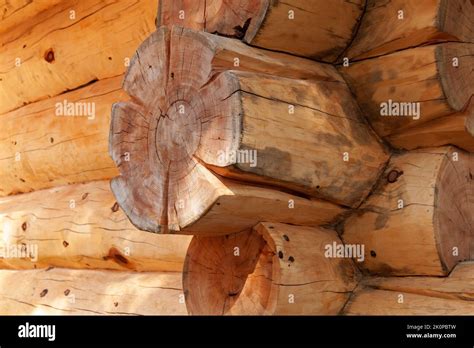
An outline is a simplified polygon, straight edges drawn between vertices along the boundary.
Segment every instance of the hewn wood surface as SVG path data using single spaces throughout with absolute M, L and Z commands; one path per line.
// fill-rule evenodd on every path
M 366 278 L 354 293 L 346 306 L 343 313 L 349 315 L 471 315 L 474 311 L 474 304 L 471 300 L 474 296 L 474 262 L 465 262 L 458 265 L 448 277 L 404 277 L 382 278 Z
M 238 38 L 251 45 L 264 48 L 331 62 L 336 60 L 351 41 L 355 33 L 365 5 L 365 0 L 348 1 L 344 0 L 333 0 L 329 1 L 319 0 L 289 0 L 285 1 L 263 0 L 161 0 L 160 7 L 158 25 L 177 25 L 197 30 L 204 30 L 211 33 Z
M 126 58 L 130 58 L 138 45 L 153 31 L 157 5 L 157 1 L 145 0 L 136 1 L 130 0 L 93 0 L 87 1 L 65 0 L 37 14 L 32 19 L 17 21 L 9 30 L 0 32 L 0 45 L 2 53 L 0 57 L 0 114 L 20 107 L 25 104 L 50 97 L 93 81 L 121 75 L 126 69 Z M 75 11 L 73 20 L 71 18 L 71 11 Z M 17 67 L 17 57 L 21 64 Z M 36 1 L 41 4 L 48 1 Z M 24 12 L 30 7 L 26 6 Z
M 171 30 L 162 27 L 140 46 L 125 79 L 124 88 L 132 97 L 132 102 L 114 104 L 110 141 L 110 152 L 122 175 L 113 180 L 112 187 L 119 203 L 134 223 L 142 229 L 153 231 L 179 231 L 202 216 L 216 199 L 214 192 L 220 190 L 220 180 L 212 172 L 242 182 L 248 182 L 330 201 L 337 204 L 355 206 L 365 198 L 383 167 L 388 156 L 384 148 L 362 118 L 358 108 L 346 86 L 333 67 L 290 56 L 257 50 L 231 39 L 175 27 Z M 239 160 L 236 155 L 255 155 L 255 162 Z M 269 219 L 278 222 L 289 222 L 279 219 Z M 236 58 L 239 64 L 234 66 Z
M 409 49 L 376 58 L 354 63 L 340 69 L 354 93 L 362 109 L 373 127 L 378 134 L 388 140 L 396 137 L 406 131 L 412 133 L 419 129 L 419 142 L 412 138 L 408 139 L 407 147 L 401 140 L 401 135 L 396 142 L 397 147 L 404 147 L 411 148 L 423 145 L 423 124 L 459 112 L 467 110 L 469 118 L 473 117 L 472 108 L 468 108 L 470 100 L 474 92 L 474 86 L 471 82 L 474 78 L 473 70 L 474 62 L 474 44 L 462 43 L 443 43 L 434 45 Z M 399 103 L 414 103 L 420 107 L 419 116 L 414 113 L 397 116 L 383 116 L 383 104 L 391 102 Z M 444 146 L 450 143 L 450 134 L 446 132 L 446 138 L 442 142 Z M 464 137 L 472 135 L 465 131 Z M 443 134 L 438 132 L 438 137 Z
M 469 104 L 464 110 L 459 112 L 438 118 L 404 130 L 402 132 L 391 135 L 386 138 L 391 144 L 398 148 L 410 150 L 421 147 L 426 147 L 441 146 L 451 144 L 470 152 L 474 152 L 474 99 L 472 96 Z
M 181 273 L 175 272 L 152 272 L 142 273 L 87 270 L 75 270 L 56 268 L 45 270 L 0 270 L 0 315 L 187 315 L 187 310 L 183 298 L 181 282 Z
M 333 315 L 339 313 L 357 284 L 358 272 L 352 260 L 340 258 L 327 258 L 324 254 L 326 245 L 330 245 L 334 242 L 341 243 L 336 233 L 330 230 L 271 223 L 261 223 L 254 230 L 228 236 L 210 238 L 194 236 L 188 251 L 183 274 L 183 286 L 185 291 L 187 308 L 190 314 L 199 315 L 206 314 L 257 315 L 280 315 L 303 314 Z
M 457 262 L 468 259 L 471 252 L 469 244 L 473 239 L 473 217 L 474 193 L 473 188 L 474 156 L 454 147 L 418 149 L 417 150 L 393 157 L 374 191 L 359 209 L 343 223 L 342 239 L 347 243 L 365 244 L 366 259 L 360 266 L 368 272 L 385 275 L 447 275 Z
M 164 236 L 144 233 L 136 229 L 129 221 L 116 202 L 110 190 L 108 180 L 83 184 L 71 185 L 19 195 L 0 198 L 0 246 L 3 253 L 8 248 L 23 248 L 26 257 L 19 258 L 10 252 L 6 258 L 0 258 L 0 268 L 24 269 L 53 267 L 147 271 L 181 271 L 190 239 L 186 236 Z
M 474 42 L 474 23 L 471 15 L 474 11 L 473 1 L 466 0 L 368 0 L 365 13 L 362 18 L 360 26 L 350 48 L 345 54 L 351 60 L 360 60 L 426 44 L 430 44 L 438 42 Z M 399 10 L 403 12 L 401 17 Z

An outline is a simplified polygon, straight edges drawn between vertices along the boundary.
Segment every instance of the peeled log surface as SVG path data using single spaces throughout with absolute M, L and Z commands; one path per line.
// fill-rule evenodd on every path
M 445 147 L 417 150 L 393 157 L 380 181 L 372 194 L 360 208 L 344 222 L 342 238 L 346 244 L 364 244 L 366 253 L 365 261 L 359 265 L 367 272 L 384 275 L 447 275 L 457 262 L 469 259 L 474 249 L 469 245 L 474 239 L 473 229 L 474 221 L 474 187 L 473 183 L 474 167 L 474 156 L 454 147 Z
M 153 31 L 157 5 L 156 1 L 114 0 L 91 0 L 85 1 L 65 0 L 38 13 L 30 21 L 24 18 L 6 31 L 0 31 L 0 45 L 2 53 L 0 57 L 0 114 L 20 107 L 27 103 L 54 96 L 94 81 L 121 75 L 125 71 L 127 61 L 132 55 L 136 47 Z M 50 3 L 50 1 L 33 1 L 35 3 Z M 71 11 L 75 11 L 75 18 L 71 19 Z M 20 65 L 16 67 L 17 58 L 20 58 Z
M 53 267 L 147 271 L 182 271 L 185 256 L 191 237 L 183 236 L 155 235 L 139 231 L 131 224 L 116 202 L 107 181 L 99 181 L 86 184 L 71 185 L 19 195 L 0 198 L 0 246 L 3 252 L 8 247 L 18 249 L 17 246 L 24 246 L 25 258 L 11 257 L 0 258 L 0 268 L 24 269 Z M 33 248 L 37 248 L 37 260 Z
M 33 1 L 30 0 L 2 0 L 0 3 L 0 37 L 2 32 L 6 32 L 26 21 L 31 21 L 42 12 L 53 6 L 55 6 L 64 0 Z
M 108 153 L 108 134 L 110 126 L 110 109 L 114 101 L 128 97 L 121 89 L 121 76 L 97 82 L 77 90 L 52 98 L 30 104 L 0 116 L 1 125 L 0 130 L 0 196 L 4 196 L 70 184 L 97 180 L 110 179 L 119 173 Z M 80 110 L 94 110 L 94 117 L 89 117 L 86 112 L 73 116 L 56 116 L 57 103 L 64 105 L 65 100 L 69 105 L 87 105 Z
M 426 122 L 464 110 L 469 104 L 470 99 L 474 93 L 474 85 L 472 81 L 474 77 L 474 44 L 460 43 L 444 43 L 435 45 L 410 49 L 380 57 L 350 64 L 350 67 L 341 67 L 340 69 L 354 93 L 361 107 L 377 134 L 383 137 L 390 137 L 402 133 L 408 128 L 420 126 Z M 401 103 L 420 103 L 420 119 L 414 119 L 415 116 L 381 116 L 381 104 L 390 101 Z M 458 58 L 458 67 L 453 66 L 453 58 Z M 420 133 L 420 139 L 424 138 Z
M 381 55 L 421 45 L 447 41 L 474 42 L 474 23 L 472 19 L 472 13 L 474 13 L 474 3 L 469 0 L 386 0 L 382 1 L 376 0 L 368 0 L 365 13 L 362 18 L 360 27 L 351 46 L 345 55 L 352 60 L 359 60 Z M 399 19 L 399 10 L 403 10 L 403 19 Z
M 187 311 L 182 298 L 181 273 L 167 272 L 156 272 L 144 273 L 59 269 L 44 270 L 24 270 L 20 271 L 6 270 L 0 270 L 0 315 L 186 315 Z
M 354 93 L 361 107 L 377 134 L 389 140 L 406 131 L 415 132 L 410 128 L 421 127 L 426 123 L 464 110 L 468 110 L 467 118 L 472 118 L 472 108 L 468 108 L 470 100 L 474 92 L 474 86 L 471 82 L 474 78 L 473 70 L 474 62 L 474 44 L 452 43 L 447 43 L 436 45 L 416 48 L 394 53 L 389 55 L 354 63 L 340 69 Z M 420 103 L 420 114 L 418 120 L 416 115 L 398 116 L 382 116 L 382 104 L 390 101 L 400 103 Z M 415 147 L 423 145 L 423 131 L 421 130 L 417 141 L 411 137 L 408 141 L 408 146 L 401 142 L 397 142 L 397 147 Z M 456 119 L 449 119 L 449 125 L 444 125 L 445 129 L 455 127 Z M 452 138 L 447 133 L 442 145 L 448 145 Z M 458 58 L 459 67 L 453 66 L 453 58 Z M 463 137 L 471 137 L 470 133 L 466 129 Z
M 359 287 L 354 293 L 344 310 L 344 314 L 351 315 L 472 315 L 474 311 L 474 304 L 472 300 L 474 296 L 474 262 L 465 262 L 458 265 L 449 276 L 444 278 L 436 277 L 406 277 L 384 278 L 367 278 L 362 281 Z M 403 302 L 399 303 L 400 295 L 403 295 Z
M 155 232 L 180 231 L 203 216 L 225 189 L 220 178 L 214 172 L 242 183 L 250 182 L 266 189 L 282 190 L 293 194 L 314 197 L 342 205 L 355 206 L 365 198 L 388 158 L 384 148 L 362 119 L 348 89 L 333 67 L 298 58 L 251 48 L 238 41 L 176 27 L 170 31 L 163 26 L 140 46 L 125 77 L 124 88 L 132 97 L 132 102 L 114 104 L 110 137 L 110 152 L 122 175 L 112 181 L 112 188 L 119 203 L 135 225 L 141 229 Z M 289 222 L 276 217 L 268 220 L 278 222 Z M 217 227 L 207 232 L 222 231 Z M 348 154 L 348 161 L 344 161 L 344 152 Z M 240 66 L 234 67 L 235 58 Z M 248 160 L 252 154 L 255 161 Z
M 333 0 L 329 1 L 321 0 L 288 0 L 284 2 L 271 0 L 161 0 L 157 26 L 165 25 L 170 26 L 176 25 L 197 30 L 204 30 L 210 33 L 241 39 L 245 42 L 255 46 L 325 61 L 332 62 L 343 52 L 352 39 L 364 10 L 365 0 L 348 1 L 344 0 Z
M 441 146 L 451 144 L 470 152 L 474 152 L 474 98 L 471 96 L 471 100 L 465 110 L 457 113 L 441 117 L 414 127 L 404 130 L 403 132 L 391 135 L 386 138 L 390 143 L 396 147 L 411 150 L 420 147 L 424 147 Z
M 327 229 L 303 227 L 271 223 L 261 223 L 252 230 L 228 236 L 214 237 L 194 237 L 188 250 L 183 273 L 183 284 L 188 312 L 194 315 L 263 315 L 334 315 L 339 313 L 357 284 L 358 272 L 352 260 L 340 258 L 328 258 L 324 257 L 325 245 L 341 242 L 335 232 Z

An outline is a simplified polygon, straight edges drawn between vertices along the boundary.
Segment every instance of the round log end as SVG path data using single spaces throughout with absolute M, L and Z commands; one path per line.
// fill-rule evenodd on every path
M 450 106 L 456 111 L 461 111 L 467 107 L 471 98 L 474 94 L 474 86 L 472 82 L 473 75 L 472 68 L 474 65 L 474 44 L 458 43 L 445 43 L 437 46 L 436 51 L 436 60 L 438 63 L 439 74 L 445 96 Z
M 445 153 L 445 157 L 440 167 L 437 179 L 434 216 L 435 237 L 442 265 L 446 272 L 450 272 L 458 262 L 469 259 L 470 251 L 470 240 L 474 240 L 474 234 L 473 230 L 474 222 L 474 217 L 472 213 L 474 209 L 474 156 L 468 153 L 454 147 L 448 147 Z
M 222 185 L 211 172 L 206 169 L 203 163 L 226 165 L 226 163 L 216 163 L 217 151 L 230 152 L 237 147 L 239 139 L 233 133 L 239 126 L 240 105 L 238 97 L 234 93 L 239 87 L 231 73 L 211 71 L 211 61 L 214 56 L 215 47 L 203 34 L 180 28 L 160 28 L 139 46 L 125 77 L 123 88 L 132 97 L 130 102 L 118 103 L 113 106 L 109 146 L 110 153 L 119 169 L 121 176 L 113 180 L 112 189 L 119 204 L 137 227 L 143 230 L 163 233 L 179 231 L 181 226 L 191 224 L 213 204 Z
M 338 314 L 356 283 L 358 274 L 352 261 L 348 259 L 326 258 L 323 252 L 328 245 L 340 242 L 335 232 L 327 230 L 270 223 L 261 223 L 252 230 L 227 236 L 213 237 L 194 237 L 188 250 L 183 273 L 183 284 L 188 312 L 194 315 L 226 315 L 321 314 Z

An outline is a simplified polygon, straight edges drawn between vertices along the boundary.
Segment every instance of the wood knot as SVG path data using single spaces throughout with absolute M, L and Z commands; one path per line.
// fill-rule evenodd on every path
M 283 259 L 284 255 L 282 251 L 279 251 L 278 253 L 278 257 L 281 259 Z
M 109 249 L 109 253 L 107 257 L 104 257 L 104 260 L 112 259 L 117 263 L 128 268 L 133 268 L 133 266 L 126 257 L 121 254 L 119 250 L 114 247 L 113 247 Z
M 115 202 L 111 209 L 113 213 L 114 212 L 117 212 L 119 210 L 119 206 L 117 202 Z
M 67 288 L 64 292 L 64 295 L 67 296 L 70 294 L 70 290 L 68 289 Z
M 26 231 L 27 227 L 27 223 L 26 222 L 22 222 L 24 223 L 21 225 L 22 230 L 25 231 Z
M 375 257 L 374 258 L 376 257 L 376 252 L 373 250 L 371 250 L 370 253 L 371 257 Z
M 63 245 L 64 247 L 68 247 L 69 243 L 67 241 L 63 241 Z
M 43 289 L 45 290 L 42 290 L 41 294 L 40 292 L 40 297 L 44 297 L 48 292 L 48 289 Z
M 283 235 L 284 240 L 286 241 L 290 241 L 289 237 L 285 234 L 286 235 Z
M 118 302 L 114 302 L 114 306 L 117 307 L 118 307 L 119 302 L 118 304 Z
M 288 259 L 289 262 L 293 263 L 295 260 L 293 256 L 290 256 Z
M 82 196 L 82 200 L 84 200 L 88 197 L 89 193 L 84 193 Z
M 387 181 L 390 183 L 393 183 L 397 181 L 399 177 L 403 174 L 403 171 L 392 170 L 388 173 L 387 177 Z
M 55 61 L 55 57 L 54 52 L 52 48 L 51 48 L 47 50 L 44 55 L 44 59 L 49 63 L 53 63 Z

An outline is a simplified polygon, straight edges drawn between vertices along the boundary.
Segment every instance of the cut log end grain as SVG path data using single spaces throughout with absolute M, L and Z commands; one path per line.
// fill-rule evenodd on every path
M 361 267 L 368 272 L 384 275 L 447 275 L 458 262 L 469 259 L 472 254 L 473 227 L 474 192 L 473 187 L 474 157 L 470 154 L 454 147 L 422 149 L 393 157 L 390 162 L 384 175 L 386 179 L 381 181 L 357 213 L 349 217 L 344 223 L 343 239 L 346 243 L 365 244 L 366 257 Z M 395 171 L 400 174 L 395 180 L 390 180 L 390 176 Z
M 365 0 L 350 1 L 336 0 L 329 2 L 322 0 L 289 0 L 284 2 L 265 0 L 246 0 L 242 1 L 222 0 L 165 0 L 160 2 L 158 26 L 163 25 L 169 26 L 177 25 L 197 30 L 204 30 L 210 33 L 241 39 L 250 44 L 259 47 L 332 62 L 340 55 L 352 39 L 363 11 Z
M 113 108 L 109 150 L 122 175 L 113 180 L 112 187 L 118 202 L 137 227 L 152 232 L 181 232 L 212 210 L 223 196 L 235 198 L 239 191 L 241 204 L 256 196 L 248 196 L 249 191 L 260 197 L 249 206 L 255 207 L 253 224 L 241 225 L 239 231 L 252 227 L 262 208 L 255 203 L 263 196 L 288 207 L 288 201 L 315 198 L 327 200 L 332 203 L 310 203 L 326 206 L 322 211 L 335 211 L 333 204 L 352 206 L 359 204 L 369 192 L 387 159 L 386 151 L 364 122 L 348 89 L 333 67 L 289 56 L 261 51 L 234 40 L 176 27 L 170 30 L 162 26 L 140 46 L 125 77 L 124 88 L 131 97 L 132 102 L 115 104 Z M 328 221 L 336 215 L 314 212 L 315 219 Z M 292 223 L 307 224 L 308 221 L 297 221 L 298 213 L 292 212 Z M 275 214 L 269 221 L 291 222 Z M 213 228 L 221 233 L 232 233 L 219 228 Z M 251 184 L 256 188 L 247 189 L 242 186 Z M 223 176 L 237 181 L 223 180 Z
M 228 236 L 214 237 L 194 237 L 188 250 L 183 273 L 183 284 L 188 312 L 195 315 L 211 314 L 215 315 L 230 314 L 237 315 L 278 314 L 282 315 L 301 314 L 338 314 L 357 283 L 358 273 L 352 261 L 347 259 L 329 259 L 324 256 L 325 245 L 340 241 L 335 232 L 319 228 L 312 228 L 270 223 L 261 223 L 252 230 Z

